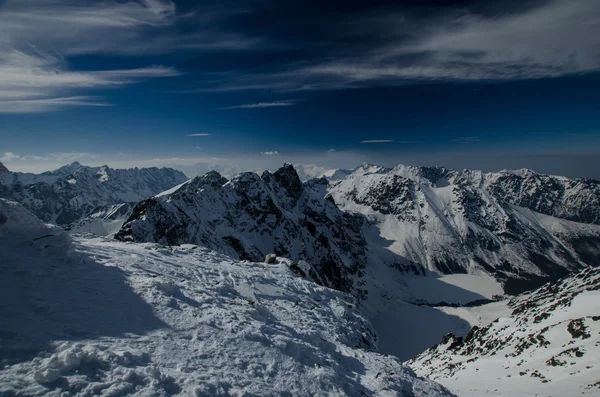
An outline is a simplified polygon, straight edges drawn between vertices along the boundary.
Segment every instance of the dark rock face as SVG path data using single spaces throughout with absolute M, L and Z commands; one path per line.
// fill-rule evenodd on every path
M 10 172 L 1 162 L 0 164 L 0 176 L 4 176 L 9 174 Z
M 68 227 L 100 207 L 127 202 L 137 202 L 181 183 L 187 179 L 183 173 L 169 168 L 137 168 L 126 170 L 112 169 L 106 166 L 98 167 L 87 167 L 75 162 L 57 170 L 40 174 L 11 173 L 0 179 L 0 196 L 20 203 L 44 221 Z
M 206 246 L 237 258 L 262 262 L 267 254 L 274 253 L 278 256 L 309 262 L 316 273 L 311 277 L 330 287 L 340 290 L 361 293 L 357 282 L 368 259 L 365 239 L 362 232 L 365 222 L 364 217 L 343 212 L 327 199 L 327 180 L 315 179 L 302 184 L 292 165 L 287 164 L 274 173 L 265 172 L 260 176 L 254 173 L 241 173 L 229 181 L 214 172 L 195 179 L 171 194 L 150 199 L 138 204 L 130 218 L 116 236 L 120 241 L 155 242 L 167 245 L 190 243 Z

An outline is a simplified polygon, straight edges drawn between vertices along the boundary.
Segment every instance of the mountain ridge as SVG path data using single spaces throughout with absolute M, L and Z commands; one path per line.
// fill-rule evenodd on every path
M 487 174 L 480 171 L 455 171 L 442 167 L 416 167 L 400 165 L 391 169 L 364 164 L 343 180 L 330 182 L 328 191 L 342 210 L 365 215 L 380 231 L 382 236 L 391 242 L 389 250 L 442 274 L 463 273 L 476 274 L 483 272 L 494 275 L 504 282 L 507 292 L 516 293 L 600 261 L 600 227 L 588 215 L 600 211 L 600 207 L 595 204 L 600 197 L 600 190 L 594 181 L 584 186 L 563 177 L 549 177 L 529 171 L 519 187 L 529 195 L 508 196 L 504 193 L 514 187 L 514 178 L 505 179 L 502 174 Z M 544 205 L 541 199 L 532 201 L 531 197 L 553 198 L 552 205 Z M 574 218 L 591 220 L 587 225 L 564 218 Z M 580 210 L 580 205 L 589 205 L 586 211 Z M 502 185 L 507 179 L 510 183 L 507 188 Z M 564 187 L 575 187 L 575 193 Z M 540 184 L 550 178 L 552 183 Z M 549 216 L 536 211 L 546 211 Z
M 38 174 L 11 172 L 0 177 L 0 197 L 17 201 L 36 214 L 40 219 L 67 227 L 81 219 L 98 207 L 129 202 L 137 202 L 187 180 L 183 173 L 170 168 L 133 168 L 124 170 L 111 168 L 107 166 L 90 167 L 74 162 L 54 170 Z

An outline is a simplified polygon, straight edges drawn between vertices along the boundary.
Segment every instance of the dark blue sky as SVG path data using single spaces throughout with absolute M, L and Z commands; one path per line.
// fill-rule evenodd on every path
M 530 167 L 544 172 L 600 177 L 600 56 L 600 3 L 595 0 L 549 1 L 458 1 L 332 2 L 270 1 L 186 2 L 159 0 L 101 2 L 41 0 L 0 0 L 0 101 L 0 160 L 12 169 L 39 170 L 74 160 L 119 166 L 238 162 L 248 167 L 287 161 L 320 163 L 331 166 L 350 166 L 355 162 L 431 164 L 488 169 Z

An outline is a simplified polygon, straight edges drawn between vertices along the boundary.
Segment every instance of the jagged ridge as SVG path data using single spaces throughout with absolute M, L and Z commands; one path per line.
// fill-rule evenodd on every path
M 345 291 L 360 292 L 362 271 L 368 260 L 368 253 L 363 233 L 364 217 L 345 213 L 338 209 L 327 193 L 327 180 L 315 179 L 303 184 L 293 167 L 287 164 L 274 173 L 265 172 L 260 176 L 254 173 L 241 173 L 229 181 L 215 171 L 196 178 L 174 191 L 159 195 L 137 205 L 130 218 L 116 236 L 120 241 L 153 242 L 169 245 L 192 243 L 206 246 L 240 259 L 261 260 L 270 252 L 296 260 L 303 259 L 309 261 L 315 268 L 314 278 L 333 288 Z M 420 268 L 401 258 L 397 258 L 398 267 L 420 272 Z

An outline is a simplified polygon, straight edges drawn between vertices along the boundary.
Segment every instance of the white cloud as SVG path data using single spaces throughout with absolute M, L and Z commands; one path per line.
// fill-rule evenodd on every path
M 201 137 L 210 136 L 210 134 L 206 133 L 195 133 L 191 134 L 187 134 L 187 136 L 192 137 Z
M 364 140 L 362 141 L 359 142 L 363 144 L 378 143 L 392 143 L 395 141 L 393 140 Z
M 226 107 L 222 108 L 223 110 L 238 109 L 253 109 L 258 108 L 279 107 L 283 107 L 292 106 L 296 104 L 297 100 L 282 100 L 280 101 L 266 102 L 262 102 L 250 104 L 246 104 L 234 106 Z
M 259 152 L 263 155 L 276 156 L 280 154 L 278 151 L 268 151 L 264 152 Z
M 99 53 L 124 54 L 156 54 L 185 49 L 240 49 L 251 48 L 263 42 L 258 38 L 250 38 L 231 32 L 224 32 L 215 27 L 225 18 L 245 12 L 244 8 L 221 5 L 196 5 L 196 13 L 180 14 L 175 4 L 169 0 L 135 0 L 93 2 L 77 0 L 7 0 L 2 3 L 0 15 L 0 36 L 3 41 L 17 47 L 31 45 L 48 51 L 52 49 L 64 55 Z M 174 26 L 183 22 L 189 23 L 193 29 L 187 33 L 180 33 Z
M 379 43 L 366 50 L 362 46 L 354 53 L 348 47 L 342 55 L 336 57 L 334 48 L 330 57 L 301 67 L 292 66 L 274 73 L 242 75 L 204 89 L 219 91 L 248 90 L 270 90 L 281 92 L 347 89 L 383 85 L 399 85 L 419 81 L 494 81 L 549 78 L 600 71 L 600 0 L 550 0 L 538 2 L 536 7 L 524 8 L 518 12 L 487 16 L 449 9 L 448 14 L 423 17 L 416 17 L 412 14 L 387 12 L 378 16 L 370 15 L 346 21 L 342 31 L 346 33 L 350 25 L 354 30 L 367 29 L 366 35 L 379 35 Z
M 85 152 L 57 152 L 40 155 L 20 155 L 13 152 L 4 152 L 2 156 L 0 156 L 0 161 L 15 164 L 25 162 L 55 162 L 63 164 L 67 162 L 72 162 L 81 159 L 94 159 L 95 155 Z
M 1 158 L 0 156 L 0 161 L 7 161 L 16 160 L 20 159 L 20 156 L 12 152 L 5 152 Z
M 336 64 L 318 66 L 311 71 L 317 74 L 344 76 L 349 79 L 357 81 L 377 79 L 408 79 L 497 80 L 554 77 L 600 70 L 600 3 L 596 0 L 556 0 L 543 3 L 538 7 L 514 14 L 497 17 L 484 17 L 473 15 L 463 15 L 459 17 L 447 17 L 432 27 L 421 30 L 414 40 L 388 44 L 369 55 L 364 63 L 358 60 Z M 405 61 L 412 57 L 419 60 Z
M 117 70 L 81 71 L 76 72 L 67 70 L 65 61 L 59 56 L 32 50 L 28 53 L 22 51 L 6 49 L 0 46 L 0 113 L 23 113 L 52 111 L 71 106 L 110 106 L 100 98 L 88 95 L 72 95 L 72 92 L 84 89 L 113 88 L 133 83 L 145 78 L 168 77 L 176 76 L 180 73 L 173 69 L 160 66 L 133 69 Z
M 178 76 L 181 72 L 162 66 L 143 67 L 123 70 L 105 70 L 71 71 L 68 62 L 71 56 L 91 54 L 97 55 L 114 54 L 134 55 L 167 53 L 180 50 L 231 49 L 253 48 L 260 40 L 221 31 L 215 28 L 218 21 L 245 11 L 241 9 L 216 5 L 198 5 L 196 14 L 181 14 L 172 0 L 81 1 L 77 0 L 6 0 L 0 3 L 0 113 L 22 113 L 54 111 L 73 106 L 105 106 L 109 104 L 89 94 L 89 90 L 96 88 L 116 88 L 150 78 Z M 176 26 L 185 20 L 193 28 L 184 34 Z

